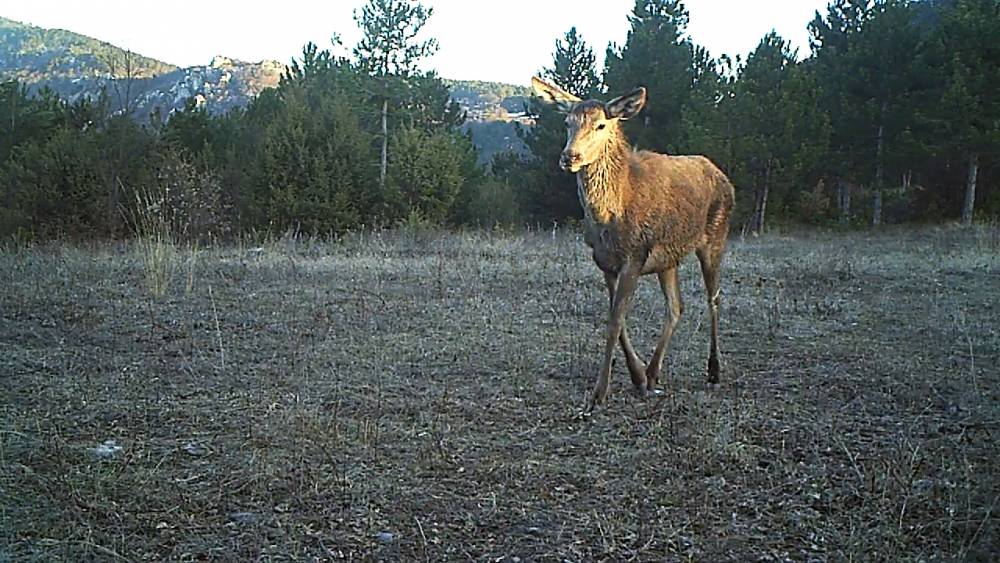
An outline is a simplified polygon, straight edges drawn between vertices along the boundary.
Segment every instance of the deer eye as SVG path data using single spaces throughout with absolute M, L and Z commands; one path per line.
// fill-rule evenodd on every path
M 596 128 L 597 130 L 601 130 L 605 129 L 606 125 L 607 124 L 601 123 Z

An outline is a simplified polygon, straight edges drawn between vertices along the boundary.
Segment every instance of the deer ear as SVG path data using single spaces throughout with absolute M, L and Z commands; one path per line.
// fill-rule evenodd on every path
M 566 113 L 570 112 L 575 104 L 581 101 L 581 99 L 565 91 L 560 88 L 537 77 L 532 77 L 531 82 L 532 90 L 535 96 L 544 102 L 555 106 L 557 110 Z
M 646 102 L 646 89 L 643 87 L 639 87 L 627 94 L 620 96 L 609 101 L 605 105 L 605 112 L 609 118 L 616 118 L 626 120 L 636 116 L 643 108 Z

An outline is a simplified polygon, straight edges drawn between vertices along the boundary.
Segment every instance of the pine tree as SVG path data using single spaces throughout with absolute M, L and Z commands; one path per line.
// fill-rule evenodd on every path
M 831 120 L 830 148 L 827 155 L 826 174 L 835 183 L 842 224 L 851 219 L 851 186 L 866 181 L 860 172 L 859 139 L 865 135 L 858 130 L 864 125 L 864 120 L 860 118 L 856 100 L 852 100 L 848 93 L 856 90 L 857 75 L 852 71 L 853 65 L 851 46 L 870 16 L 870 0 L 832 0 L 828 6 L 825 16 L 817 12 L 814 19 L 808 24 L 812 57 L 805 62 L 818 84 L 821 107 Z
M 281 104 L 262 126 L 258 170 L 255 180 L 257 197 L 253 203 L 256 225 L 267 225 L 280 230 L 293 229 L 311 233 L 339 232 L 360 225 L 370 204 L 371 163 L 375 161 L 369 143 L 370 137 L 360 125 L 352 97 L 311 91 L 305 83 L 290 83 L 282 86 Z
M 563 40 L 556 41 L 553 59 L 553 66 L 544 69 L 542 75 L 558 84 L 566 91 L 586 100 L 597 96 L 600 89 L 600 82 L 596 70 L 596 59 L 592 50 L 577 33 L 576 27 L 572 27 L 565 35 Z
M 404 79 L 415 74 L 420 60 L 432 55 L 438 50 L 436 39 L 416 40 L 422 29 L 433 14 L 433 8 L 425 8 L 418 0 L 368 0 L 359 13 L 355 11 L 355 19 L 364 35 L 352 52 L 360 69 L 381 80 L 381 91 L 376 93 L 381 102 L 381 160 L 379 180 L 380 189 L 384 191 L 387 173 L 389 136 L 388 123 L 390 101 L 405 83 L 389 78 Z
M 467 179 L 463 164 L 466 152 L 461 144 L 470 142 L 462 136 L 454 136 L 444 131 L 430 132 L 414 128 L 403 128 L 394 135 L 392 145 L 394 157 L 389 170 L 391 182 L 399 188 L 398 193 L 401 199 L 395 203 L 400 207 L 398 217 L 412 219 L 416 218 L 435 224 L 444 222 L 462 186 Z
M 565 117 L 549 105 L 531 100 L 530 110 L 536 117 L 535 125 L 528 130 L 521 129 L 521 136 L 533 156 L 531 160 L 522 164 L 530 170 L 527 191 L 523 196 L 525 207 L 536 219 L 557 221 L 579 216 L 580 210 L 575 177 L 558 167 L 559 156 L 566 143 Z M 591 98 L 599 94 L 599 83 L 595 67 L 595 59 L 592 50 L 577 33 L 575 28 L 571 28 L 561 40 L 557 40 L 553 54 L 553 65 L 541 71 L 545 77 L 583 99 Z M 514 185 L 520 184 L 508 176 L 507 181 Z
M 745 185 L 753 186 L 755 196 L 751 207 L 755 210 L 749 221 L 752 231 L 758 233 L 764 229 L 766 212 L 770 193 L 780 174 L 787 165 L 785 150 L 788 140 L 785 136 L 787 120 L 783 114 L 788 108 L 781 106 L 784 101 L 784 88 L 795 59 L 788 42 L 772 31 L 765 36 L 740 69 L 733 100 L 737 120 L 735 124 L 734 150 L 739 164 L 733 172 L 737 178 L 743 177 Z
M 693 44 L 684 36 L 690 17 L 682 0 L 637 0 L 629 20 L 631 25 L 625 44 L 619 48 L 608 46 L 604 81 L 610 95 L 617 95 L 640 85 L 647 87 L 650 94 L 643 117 L 624 124 L 633 142 L 641 147 L 660 152 L 675 153 L 683 146 L 682 108 L 688 103 L 693 82 Z
M 695 45 L 693 53 L 693 82 L 690 97 L 682 109 L 682 116 L 684 147 L 685 153 L 706 155 L 725 171 L 734 164 L 733 145 L 734 125 L 732 100 L 736 76 L 732 61 L 727 55 L 717 60 L 712 57 L 707 50 Z
M 997 42 L 1000 37 L 1000 3 L 996 0 L 959 0 L 953 9 L 946 13 L 938 34 L 938 43 L 943 50 L 944 69 L 937 123 L 946 134 L 938 140 L 944 151 L 958 156 L 965 164 L 965 186 L 961 215 L 962 224 L 969 225 L 973 221 L 981 157 L 1000 151 L 1000 96 L 997 92 L 997 86 L 1000 82 L 1000 57 Z
M 886 0 L 864 1 L 838 0 L 830 6 L 825 22 L 818 16 L 811 25 L 818 76 L 822 76 L 827 112 L 835 117 L 833 142 L 840 155 L 842 170 L 851 170 L 854 181 L 870 186 L 872 194 L 872 224 L 877 227 L 882 221 L 882 201 L 889 174 L 902 170 L 892 170 L 891 165 L 902 160 L 907 149 L 905 138 L 917 123 L 916 93 L 923 73 L 921 53 L 925 37 L 916 19 L 913 6 L 905 0 Z

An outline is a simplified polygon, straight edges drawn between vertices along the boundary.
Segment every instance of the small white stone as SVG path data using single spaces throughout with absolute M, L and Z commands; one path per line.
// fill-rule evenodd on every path
M 183 446 L 183 450 L 190 455 L 195 456 L 200 456 L 204 455 L 208 453 L 208 449 L 203 445 L 196 442 L 188 442 Z
M 113 459 L 122 449 L 122 447 L 118 445 L 115 440 L 109 439 L 98 445 L 93 449 L 94 455 L 99 459 Z

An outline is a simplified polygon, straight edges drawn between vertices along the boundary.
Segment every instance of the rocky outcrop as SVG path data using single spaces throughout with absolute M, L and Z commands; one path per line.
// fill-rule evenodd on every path
M 217 55 L 208 65 L 188 67 L 147 80 L 139 81 L 135 90 L 137 94 L 135 106 L 138 114 L 148 114 L 157 110 L 164 116 L 184 107 L 189 98 L 193 98 L 197 105 L 205 107 L 210 113 L 217 114 L 245 106 L 264 89 L 277 87 L 285 66 L 275 61 L 265 61 L 257 63 L 249 63 Z

